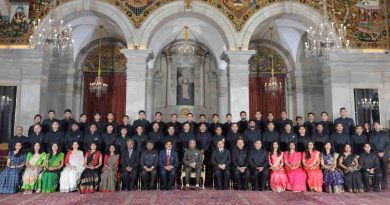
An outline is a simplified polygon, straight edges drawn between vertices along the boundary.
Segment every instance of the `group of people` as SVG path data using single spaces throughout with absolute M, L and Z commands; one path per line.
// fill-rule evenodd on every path
M 9 155 L 6 168 L 0 174 L 0 193 L 13 193 L 22 189 L 27 195 L 36 192 L 49 193 L 58 191 L 63 192 L 71 192 L 77 190 L 81 193 L 89 193 L 97 191 L 110 192 L 120 189 L 125 190 L 135 190 L 139 188 L 146 190 L 156 189 L 157 180 L 161 182 L 161 190 L 174 190 L 178 172 L 185 172 L 184 189 L 200 188 L 200 176 L 204 166 L 211 171 L 217 189 L 224 190 L 232 186 L 238 190 L 271 190 L 278 192 L 289 190 L 296 192 L 308 191 L 338 193 L 345 191 L 349 192 L 378 191 L 387 189 L 387 161 L 390 149 L 390 142 L 387 133 L 382 130 L 379 122 L 374 122 L 372 126 L 368 123 L 355 126 L 354 121 L 346 116 L 346 108 L 340 108 L 340 117 L 333 122 L 329 121 L 327 112 L 321 113 L 321 121 L 315 121 L 315 113 L 308 113 L 306 123 L 301 116 L 296 117 L 296 125 L 289 119 L 286 111 L 282 111 L 279 120 L 274 119 L 273 113 L 268 113 L 265 120 L 260 112 L 256 112 L 255 119 L 248 121 L 246 112 L 242 111 L 238 122 L 232 122 L 232 115 L 227 113 L 225 124 L 220 123 L 219 115 L 214 113 L 209 124 L 204 114 L 200 115 L 198 123 L 194 121 L 191 113 L 186 114 L 186 121 L 182 123 L 178 122 L 176 113 L 171 115 L 171 121 L 167 123 L 163 122 L 162 113 L 156 112 L 153 123 L 146 120 L 144 111 L 139 111 L 139 118 L 131 125 L 128 116 L 124 116 L 121 124 L 117 124 L 112 113 L 108 113 L 104 122 L 98 112 L 90 122 L 86 114 L 81 114 L 78 122 L 72 118 L 71 110 L 65 110 L 63 120 L 57 120 L 53 110 L 48 111 L 48 118 L 42 121 L 42 117 L 38 114 L 34 116 L 34 124 L 29 128 L 27 137 L 23 135 L 23 127 L 17 126 L 15 135 L 9 141 Z M 191 172 L 195 173 L 195 186 L 190 186 Z

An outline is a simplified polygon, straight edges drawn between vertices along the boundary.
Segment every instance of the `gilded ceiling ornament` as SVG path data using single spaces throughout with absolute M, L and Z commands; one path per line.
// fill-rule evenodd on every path
M 286 70 L 286 65 L 281 55 L 272 49 L 267 47 L 262 46 L 258 46 L 254 49 L 256 50 L 256 54 L 250 58 L 249 62 L 250 66 L 250 72 L 253 74 L 270 74 L 271 72 L 271 68 L 272 54 L 273 52 L 273 58 L 274 64 L 275 74 L 279 74 L 286 73 L 287 69 Z

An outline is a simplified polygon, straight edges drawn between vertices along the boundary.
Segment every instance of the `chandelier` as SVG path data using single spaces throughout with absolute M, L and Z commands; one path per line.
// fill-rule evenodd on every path
M 6 96 L 2 96 L 0 100 L 0 110 L 2 110 L 7 106 L 9 106 L 12 102 L 12 98 Z
M 103 82 L 103 80 L 101 76 L 101 54 L 102 40 L 102 36 L 103 26 L 100 26 L 99 31 L 99 49 L 98 68 L 98 76 L 96 77 L 94 82 L 89 84 L 89 89 L 91 93 L 95 93 L 96 97 L 100 99 L 101 95 L 107 93 L 107 89 L 108 85 L 107 84 Z
M 177 50 L 178 54 L 186 56 L 195 54 L 196 50 L 196 46 L 190 43 L 189 42 L 189 26 L 184 26 L 184 43 L 180 44 L 177 48 Z M 178 35 L 179 36 L 182 31 L 180 31 Z M 196 37 L 194 35 L 194 37 L 196 41 Z
M 273 51 L 271 49 L 271 76 L 268 83 L 265 83 L 264 88 L 265 92 L 271 93 L 274 97 L 276 93 L 282 91 L 283 88 L 282 83 L 283 82 L 278 82 L 277 78 L 274 76 L 275 72 L 274 65 Z M 273 27 L 271 27 L 269 28 L 270 32 L 271 41 L 272 43 L 273 36 L 273 32 L 272 34 Z
M 327 23 L 328 19 L 327 8 L 327 1 L 323 0 L 323 12 L 322 21 L 319 26 L 320 27 L 315 28 L 311 27 L 307 30 L 307 40 L 305 43 L 305 52 L 307 56 L 314 56 L 323 57 L 326 63 L 329 64 L 330 54 L 332 52 L 340 52 L 343 48 L 348 49 L 350 48 L 350 42 L 347 38 L 347 26 L 341 23 L 339 29 L 332 21 L 330 27 Z
M 56 0 L 51 0 L 50 3 L 49 8 L 51 12 L 47 27 L 43 27 L 41 19 L 32 22 L 33 24 L 33 35 L 31 35 L 29 39 L 29 43 L 30 47 L 35 49 L 48 51 L 52 53 L 54 52 L 61 53 L 69 53 L 72 49 L 73 45 L 72 34 L 72 28 L 70 24 L 69 24 L 64 27 L 64 21 L 58 18 L 55 8 Z
M 366 99 L 368 98 L 362 98 L 358 101 L 358 105 L 362 108 L 367 110 L 369 109 L 373 110 L 377 110 L 379 107 L 379 102 L 374 100 L 371 99 L 373 98 Z

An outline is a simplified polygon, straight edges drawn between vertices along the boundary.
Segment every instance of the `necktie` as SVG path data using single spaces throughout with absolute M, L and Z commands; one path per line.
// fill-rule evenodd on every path
M 166 162 L 167 160 L 167 166 L 170 166 L 171 164 L 170 159 L 171 161 L 170 156 L 170 152 L 171 151 L 167 152 L 167 157 Z

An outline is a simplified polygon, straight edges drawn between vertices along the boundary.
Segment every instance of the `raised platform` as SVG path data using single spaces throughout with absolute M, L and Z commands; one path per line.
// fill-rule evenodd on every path
M 264 192 L 244 191 L 218 191 L 214 190 L 194 191 L 187 191 L 176 190 L 172 191 L 140 191 L 126 192 L 122 191 L 113 193 L 98 193 L 82 195 L 78 193 L 61 193 L 25 195 L 21 193 L 9 195 L 0 195 L 0 205 L 7 205 L 23 204 L 34 205 L 39 205 L 43 204 L 48 205 L 65 205 L 86 204 L 96 205 L 104 204 L 125 205 L 134 204 L 138 205 L 155 204 L 174 205 L 179 204 L 192 205 L 203 205 L 207 204 L 216 205 L 223 205 L 252 204 L 259 205 L 263 204 L 270 205 L 276 204 L 291 205 L 317 205 L 321 204 L 338 205 L 382 205 L 387 203 L 390 199 L 390 190 L 377 193 L 373 192 L 357 194 L 345 193 L 337 195 L 333 194 L 308 192 L 304 193 L 297 193 L 289 192 L 277 193 L 269 191 Z

